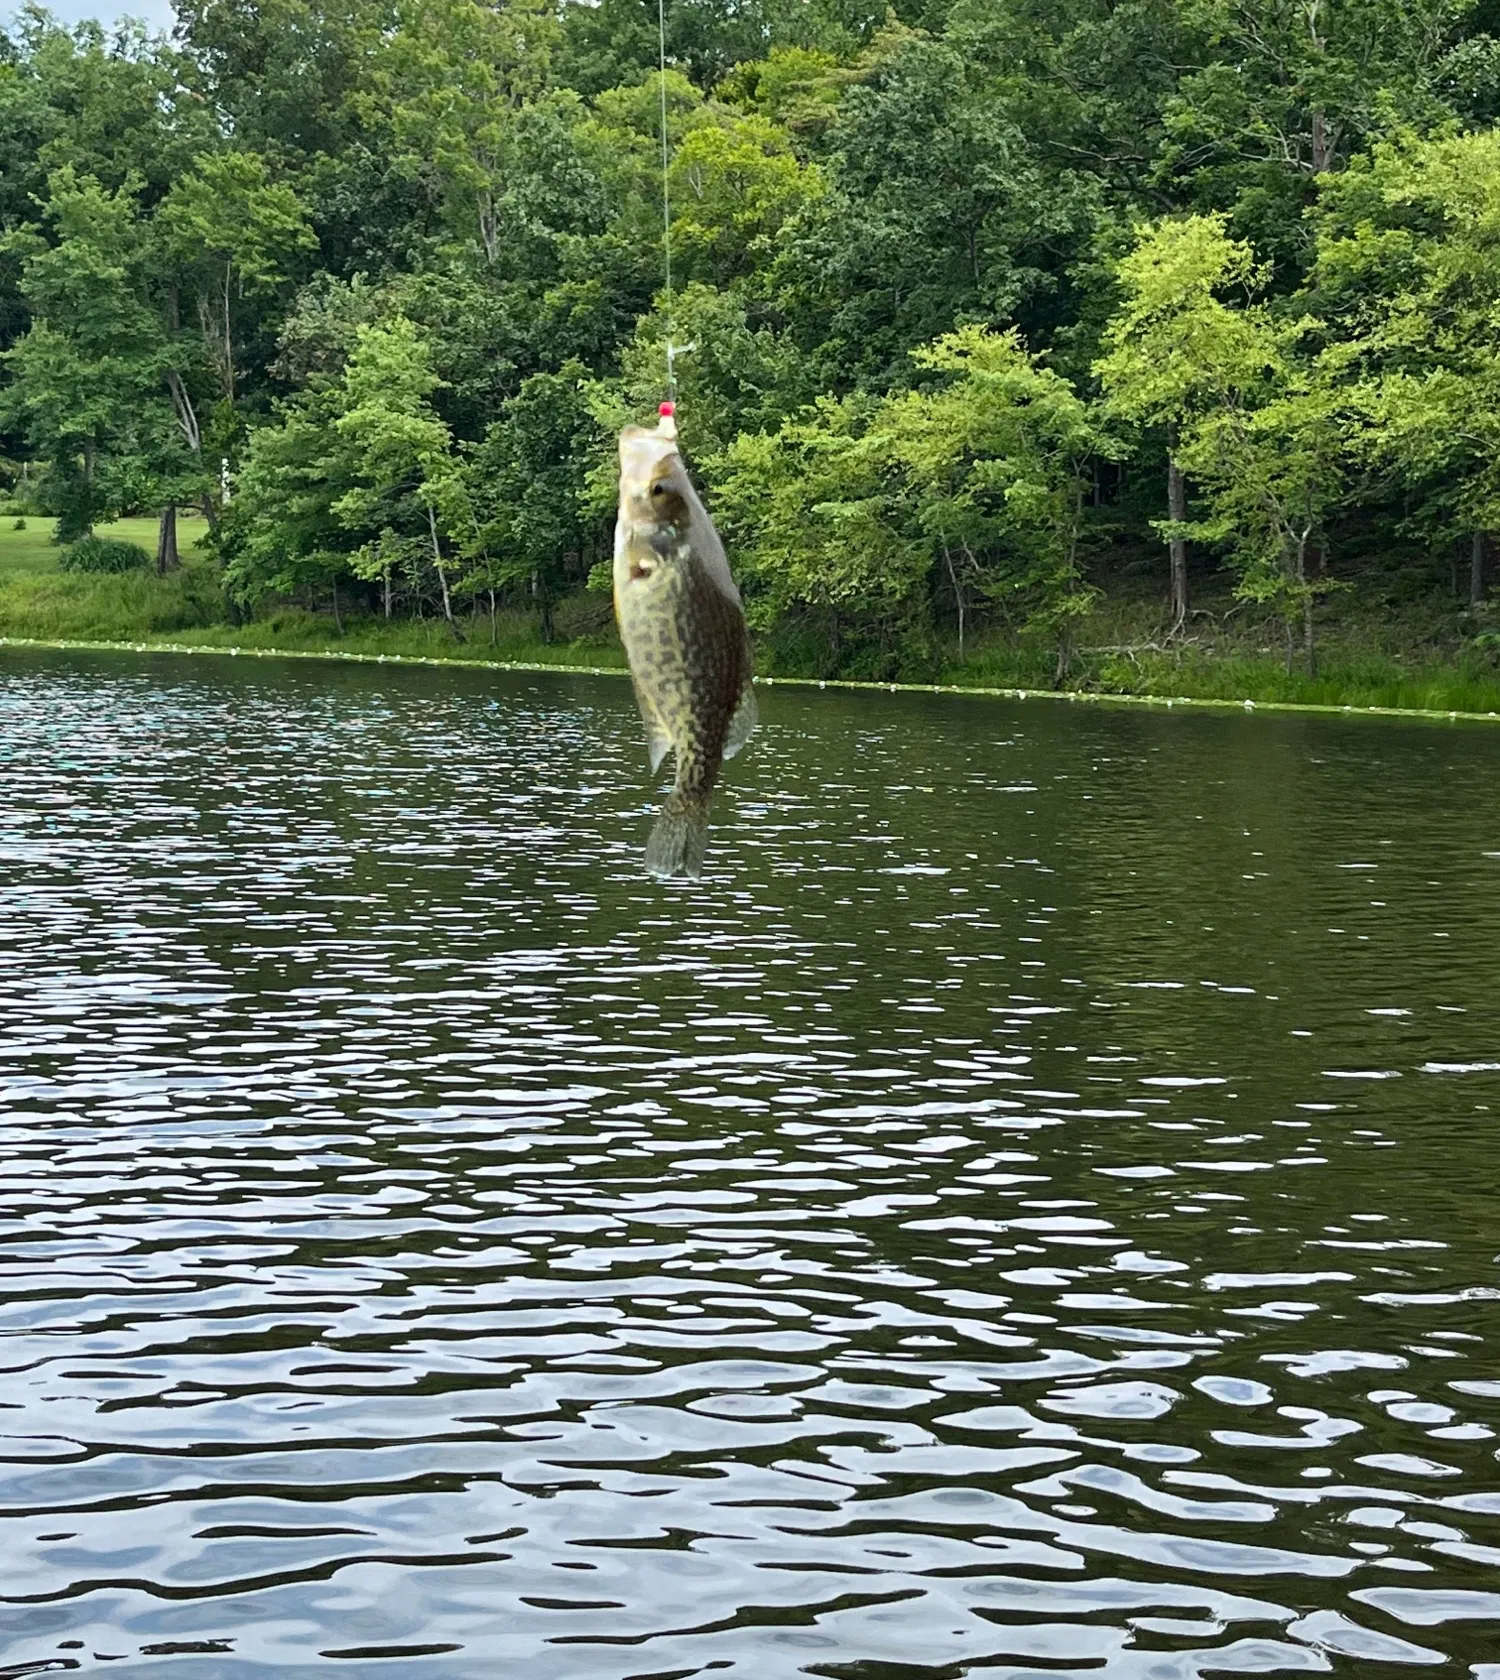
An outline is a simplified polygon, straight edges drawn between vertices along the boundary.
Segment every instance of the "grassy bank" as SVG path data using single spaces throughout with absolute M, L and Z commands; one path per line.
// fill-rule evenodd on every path
M 1067 686 L 1085 692 L 1122 696 L 1340 708 L 1500 714 L 1500 671 L 1473 656 L 1443 660 L 1395 655 L 1378 649 L 1333 649 L 1323 657 L 1316 677 L 1286 670 L 1284 661 L 1272 655 L 1236 651 L 1208 652 L 1191 647 L 1165 652 L 1144 649 L 1128 657 L 1081 655 Z M 1051 688 L 1051 665 L 1005 648 L 988 648 L 961 664 L 944 665 L 941 682 L 955 686 L 1037 690 Z
M 165 578 L 151 570 L 104 576 L 61 572 L 48 521 L 29 520 L 24 530 L 0 528 L 0 640 L 194 648 L 623 670 L 624 659 L 603 598 L 592 596 L 561 604 L 558 640 L 543 642 L 533 612 L 470 612 L 460 619 L 457 634 L 443 622 L 345 614 L 338 626 L 330 613 L 283 606 L 234 625 L 213 563 L 194 546 L 203 533 L 202 521 L 180 521 L 184 566 Z M 1318 675 L 1288 672 L 1264 625 L 1228 631 L 1209 613 L 1200 614 L 1186 636 L 1164 643 L 1154 600 L 1110 602 L 1084 629 L 1068 687 L 1083 693 L 1224 702 L 1500 715 L 1500 671 L 1484 656 L 1456 645 L 1440 650 L 1433 612 L 1425 605 L 1376 625 L 1351 616 L 1325 630 Z M 879 676 L 924 686 L 1045 692 L 1052 687 L 1052 653 L 994 638 L 971 646 L 964 661 L 942 656 L 881 671 Z M 766 647 L 759 668 L 781 679 L 824 675 L 797 650 Z M 133 519 L 100 530 L 154 548 L 155 522 Z

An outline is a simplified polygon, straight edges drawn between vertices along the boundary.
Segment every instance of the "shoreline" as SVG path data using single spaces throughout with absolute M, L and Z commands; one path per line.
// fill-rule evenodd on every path
M 1500 723 L 1500 711 L 1487 712 L 1156 695 L 952 684 L 930 684 L 780 676 L 755 676 L 756 686 L 960 696 L 967 695 L 1022 701 L 1036 700 L 1145 707 L 1168 710 L 1186 707 L 1245 713 L 1266 712 L 1351 717 L 1375 717 L 1446 722 Z M 63 651 L 187 654 L 233 658 L 286 659 L 557 674 L 561 675 L 626 678 L 629 673 L 624 667 L 575 665 L 513 660 L 364 653 L 339 650 L 208 646 L 188 643 L 35 638 L 0 636 L 0 650 L 11 648 Z

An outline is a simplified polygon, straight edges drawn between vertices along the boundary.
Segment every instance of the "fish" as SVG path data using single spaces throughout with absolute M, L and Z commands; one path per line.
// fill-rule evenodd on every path
M 711 799 L 723 763 L 743 749 L 757 723 L 750 641 L 743 607 L 720 538 L 694 488 L 679 450 L 674 421 L 666 405 L 656 429 L 627 425 L 619 436 L 620 483 L 613 563 L 614 607 L 645 731 L 651 772 L 655 773 L 670 748 L 675 757 L 675 778 L 646 844 L 645 869 L 652 877 L 699 879 L 704 864 Z

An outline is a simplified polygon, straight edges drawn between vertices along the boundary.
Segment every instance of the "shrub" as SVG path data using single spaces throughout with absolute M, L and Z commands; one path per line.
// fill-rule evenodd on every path
M 146 567 L 152 559 L 145 549 L 136 544 L 119 539 L 88 536 L 75 541 L 65 549 L 59 560 L 59 566 L 62 571 L 96 573 L 123 573 Z

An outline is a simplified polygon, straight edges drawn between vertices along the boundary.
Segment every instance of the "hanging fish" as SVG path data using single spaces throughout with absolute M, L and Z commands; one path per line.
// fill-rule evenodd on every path
M 669 748 L 675 753 L 675 781 L 646 845 L 647 872 L 659 878 L 700 876 L 705 851 L 710 800 L 723 760 L 734 756 L 748 739 L 757 721 L 748 634 L 742 605 L 719 538 L 692 485 L 678 449 L 671 405 L 664 404 L 657 429 L 628 426 L 620 434 L 620 485 L 613 568 L 615 610 L 647 736 L 650 765 L 655 772 Z

